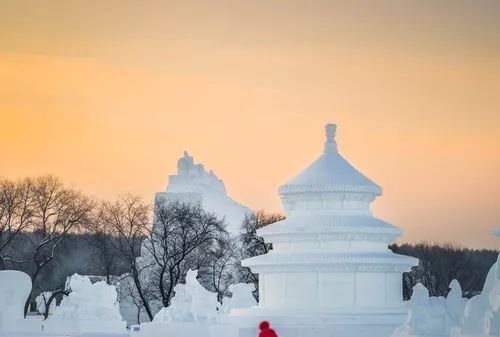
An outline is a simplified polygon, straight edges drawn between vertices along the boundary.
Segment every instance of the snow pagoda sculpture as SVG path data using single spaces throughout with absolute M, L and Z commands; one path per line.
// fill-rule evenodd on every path
M 287 218 L 258 230 L 257 234 L 273 244 L 273 250 L 266 254 L 244 260 L 242 264 L 259 274 L 259 307 L 231 311 L 232 318 L 241 324 L 254 325 L 261 319 L 269 320 L 275 326 L 282 337 L 309 336 L 334 336 L 338 337 L 369 336 L 390 336 L 393 330 L 404 322 L 408 310 L 402 299 L 402 274 L 418 263 L 416 258 L 394 254 L 387 246 L 402 234 L 402 230 L 373 216 L 369 206 L 382 192 L 381 188 L 351 165 L 339 154 L 335 139 L 336 125 L 329 123 L 326 127 L 326 140 L 323 154 L 300 174 L 278 189 Z

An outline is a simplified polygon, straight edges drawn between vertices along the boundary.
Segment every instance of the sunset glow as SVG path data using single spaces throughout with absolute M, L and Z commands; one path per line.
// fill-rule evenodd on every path
M 224 180 L 230 196 L 253 209 L 282 210 L 276 188 L 304 168 L 322 152 L 324 123 L 338 124 L 337 140 L 341 154 L 384 189 L 384 196 L 374 203 L 376 215 L 404 229 L 401 242 L 426 240 L 455 243 L 472 247 L 498 248 L 498 241 L 490 234 L 500 223 L 500 1 L 351 1 L 226 1 L 212 2 L 186 1 L 6 1 L 0 7 L 0 176 L 11 178 L 51 174 L 96 197 L 110 199 L 128 191 L 152 201 L 155 192 L 165 190 L 168 175 L 175 173 L 177 160 L 185 149 Z

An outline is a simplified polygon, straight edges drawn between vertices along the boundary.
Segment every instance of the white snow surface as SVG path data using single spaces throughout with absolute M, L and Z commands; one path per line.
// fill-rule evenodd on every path
M 37 329 L 29 324 L 28 320 L 24 320 L 24 304 L 31 290 L 32 286 L 31 280 L 29 276 L 23 272 L 11 270 L 6 270 L 4 271 L 0 271 L 0 333 L 7 334 L 22 331 L 24 329 L 32 331 L 31 328 Z
M 121 333 L 94 333 L 86 334 L 70 335 L 39 333 L 16 333 L 2 334 L 0 331 L 0 337 L 71 337 L 125 337 L 129 337 L 130 333 L 129 332 Z

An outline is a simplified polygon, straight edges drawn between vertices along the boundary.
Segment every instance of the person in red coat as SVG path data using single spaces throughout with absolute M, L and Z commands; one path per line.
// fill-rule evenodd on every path
M 269 322 L 267 321 L 262 321 L 259 325 L 260 332 L 258 337 L 278 337 L 276 333 L 270 326 Z

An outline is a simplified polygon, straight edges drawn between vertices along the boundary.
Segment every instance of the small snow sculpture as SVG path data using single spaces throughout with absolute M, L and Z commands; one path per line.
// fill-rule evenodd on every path
M 53 316 L 54 318 L 63 319 L 98 319 L 121 320 L 121 317 L 117 303 L 117 295 L 115 286 L 109 285 L 103 281 L 92 284 L 88 277 L 75 274 L 70 279 L 69 285 L 71 289 L 71 293 L 63 299 L 60 306 Z
M 500 336 L 500 254 L 496 262 L 491 268 L 487 275 L 481 294 L 471 298 L 466 304 L 465 309 L 463 323 L 461 326 L 453 331 L 452 336 L 466 336 L 470 335 L 479 336 Z
M 219 304 L 217 300 L 217 294 L 210 292 L 204 288 L 197 280 L 197 270 L 189 270 L 186 277 L 186 289 L 189 296 L 191 296 L 192 301 L 191 304 L 191 312 L 193 317 L 196 322 L 201 318 L 207 321 L 216 319 L 217 311 Z
M 153 319 L 154 322 L 184 321 L 188 321 L 192 318 L 191 311 L 191 299 L 187 297 L 186 289 L 186 285 L 181 284 L 177 284 L 174 288 L 175 295 L 171 300 L 170 307 L 164 307 L 157 313 Z
M 452 324 L 446 309 L 446 301 L 444 297 L 429 297 L 429 292 L 422 284 L 418 283 L 413 288 L 413 293 L 409 302 L 410 309 L 405 323 L 394 331 L 393 337 L 416 336 L 449 336 L 452 326 Z
M 462 297 L 462 290 L 460 285 L 458 281 L 455 279 L 451 281 L 449 286 L 450 290 L 447 296 L 446 301 L 446 306 L 449 317 L 451 319 L 454 326 L 458 326 L 463 323 L 464 315 L 464 311 L 467 299 Z
M 0 271 L 0 331 L 10 331 L 20 320 L 24 321 L 24 311 L 23 311 L 25 302 L 31 290 L 32 285 L 30 277 L 23 272 L 10 270 Z
M 71 289 L 71 293 L 63 299 L 60 306 L 46 322 L 46 331 L 50 333 L 66 333 L 70 334 L 87 333 L 115 333 L 122 332 L 126 326 L 126 322 L 122 320 L 119 310 L 117 299 L 117 292 L 115 286 L 109 285 L 103 281 L 92 284 L 88 276 L 81 276 L 75 273 L 66 284 Z
M 153 320 L 155 322 L 184 321 L 196 321 L 200 320 L 208 322 L 217 318 L 217 309 L 220 305 L 217 299 L 217 294 L 208 291 L 197 281 L 197 270 L 189 270 L 186 277 L 186 284 L 177 284 L 174 289 L 175 294 L 171 301 L 170 307 L 162 308 L 155 316 Z
M 237 284 L 233 284 L 229 286 L 229 290 L 232 294 L 231 298 L 226 297 L 223 299 L 222 312 L 225 313 L 229 313 L 232 309 L 249 308 L 257 305 L 257 301 L 255 299 L 253 295 L 253 291 L 255 291 L 255 284 L 239 283 Z
M 52 292 L 43 292 L 35 298 L 37 312 L 43 316 L 46 312 L 47 306 L 46 308 L 47 303 L 52 295 Z M 50 304 L 48 313 L 49 315 L 53 313 L 56 308 L 56 300 L 54 299 Z

